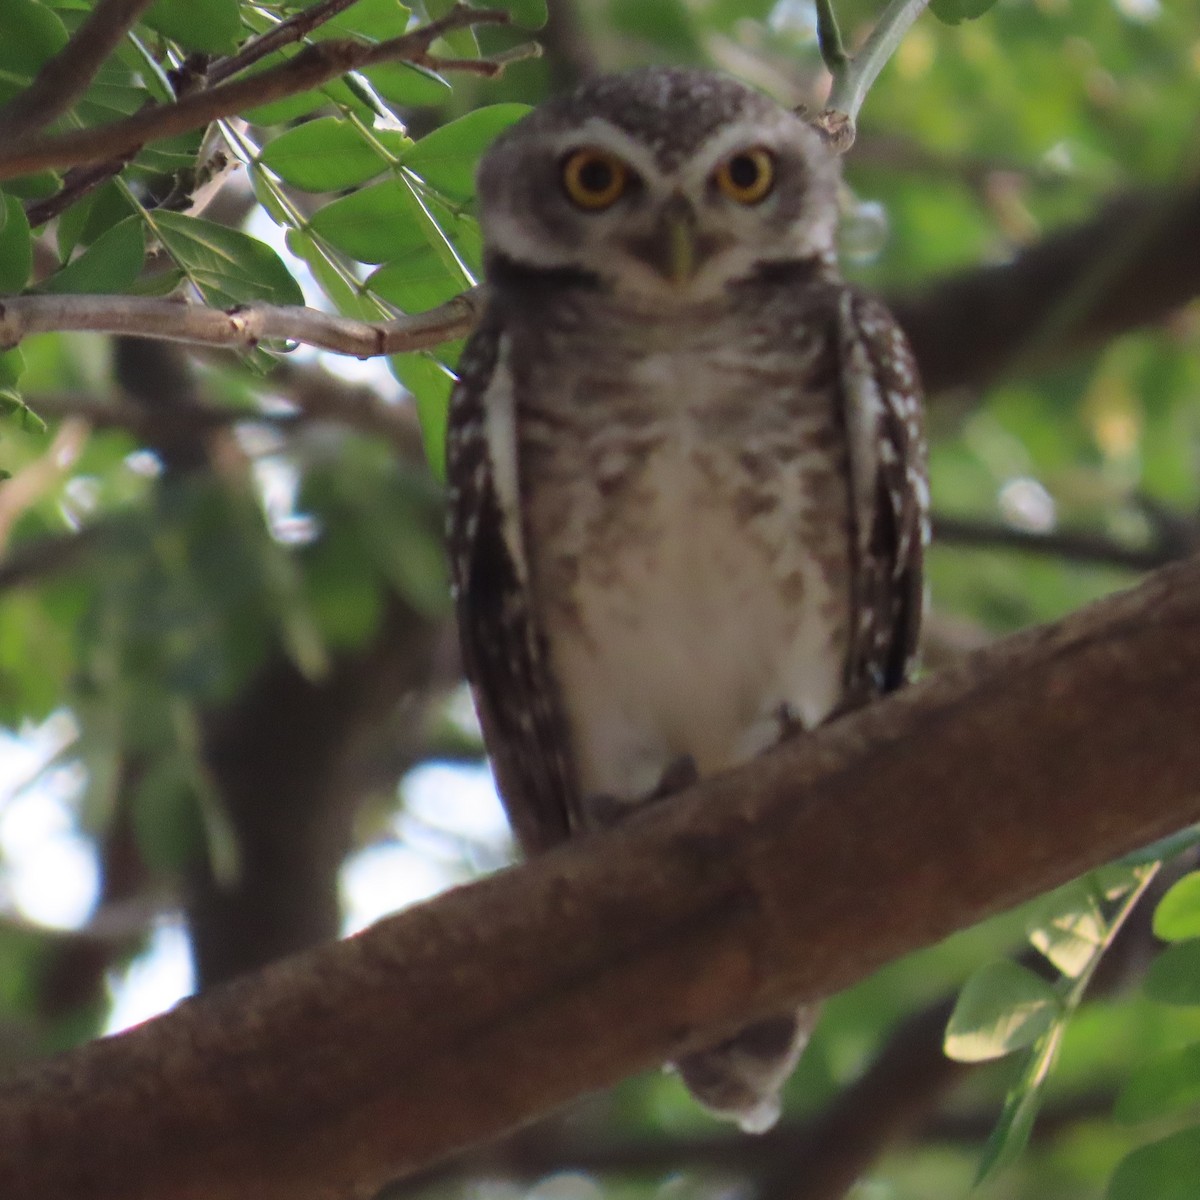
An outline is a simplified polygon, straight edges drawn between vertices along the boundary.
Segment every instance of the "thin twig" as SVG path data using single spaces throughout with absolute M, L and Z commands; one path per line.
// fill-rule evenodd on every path
M 835 75 L 846 68 L 848 61 L 848 56 L 843 43 L 835 12 L 832 5 L 832 0 L 817 0 L 816 8 L 818 42 L 823 61 L 830 72 Z
M 235 75 L 270 54 L 305 37 L 317 28 L 353 5 L 358 0 L 320 0 L 320 2 L 300 11 L 261 34 L 247 41 L 235 54 L 213 62 L 205 73 L 207 84 L 211 87 Z
M 429 348 L 469 333 L 476 322 L 482 299 L 479 289 L 473 289 L 428 312 L 377 323 L 363 322 L 298 306 L 251 305 L 220 310 L 168 299 L 111 295 L 25 296 L 0 300 L 0 348 L 10 348 L 31 334 L 71 330 L 133 335 L 193 344 L 250 349 L 265 341 L 306 344 L 337 353 L 366 358 Z
M 459 3 L 442 18 L 402 36 L 369 46 L 353 40 L 334 40 L 312 44 L 285 63 L 243 79 L 232 80 L 207 90 L 193 92 L 168 105 L 150 106 L 109 125 L 79 130 L 53 138 L 27 140 L 0 151 L 0 181 L 44 169 L 108 160 L 151 141 L 184 133 L 241 111 L 308 90 L 353 71 L 386 62 L 409 61 L 437 70 L 462 69 L 485 75 L 497 75 L 512 58 L 511 54 L 495 60 L 444 60 L 428 53 L 430 43 L 451 30 L 483 24 L 508 24 L 509 13 L 499 10 L 476 10 Z
M 30 86 L 13 98 L 0 112 L 0 139 L 11 141 L 29 137 L 72 106 L 85 92 L 98 71 L 153 0 L 97 0 L 96 5 L 62 49 L 42 65 Z
M 997 522 L 940 515 L 934 519 L 934 540 L 943 544 L 980 548 L 1009 549 L 1078 563 L 1136 571 L 1150 571 L 1182 557 L 1172 546 L 1150 545 L 1142 548 L 1130 547 L 1104 535 L 1082 531 L 1033 532 Z
M 860 50 L 852 56 L 847 54 L 841 40 L 830 0 L 821 0 L 818 4 L 818 36 L 822 57 L 833 78 L 832 86 L 825 111 L 814 122 L 827 132 L 837 149 L 844 151 L 853 143 L 855 123 L 866 94 L 910 27 L 927 5 L 928 0 L 891 0 Z
M 55 193 L 45 199 L 30 201 L 25 209 L 26 217 L 32 229 L 36 229 L 64 211 L 76 202 L 118 174 L 133 157 L 133 153 L 127 153 L 108 161 L 70 170 L 65 175 L 62 187 Z

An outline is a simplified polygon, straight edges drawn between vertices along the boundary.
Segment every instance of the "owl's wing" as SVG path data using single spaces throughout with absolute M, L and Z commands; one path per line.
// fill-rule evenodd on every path
M 471 685 L 497 783 L 517 839 L 527 854 L 542 851 L 567 838 L 574 790 L 565 722 L 548 662 L 545 642 L 531 607 L 520 510 L 513 392 L 500 316 L 489 312 L 466 346 L 459 365 L 459 381 L 451 395 L 447 436 L 448 549 L 465 673 Z
M 902 684 L 914 663 L 923 607 L 923 552 L 928 539 L 928 489 L 925 446 L 921 418 L 921 390 L 915 358 L 902 331 L 886 307 L 874 298 L 849 289 L 843 296 L 840 317 L 841 380 L 849 446 L 854 545 L 854 623 L 847 666 L 847 690 L 851 705 Z

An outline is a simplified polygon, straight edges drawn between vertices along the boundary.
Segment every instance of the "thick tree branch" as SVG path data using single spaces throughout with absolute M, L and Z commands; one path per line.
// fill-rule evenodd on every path
M 893 295 L 888 300 L 913 344 L 929 394 L 961 387 L 981 389 L 998 377 L 1029 367 L 1059 362 L 1128 330 L 1160 322 L 1200 293 L 1200 186 L 1173 193 L 1133 193 L 1114 199 L 1092 219 L 1051 234 L 1003 265 L 972 268 L 929 284 L 919 295 Z
M 412 1176 L 386 1189 L 377 1200 L 401 1200 L 429 1188 L 480 1178 L 531 1181 L 563 1171 L 641 1175 L 697 1170 L 734 1176 L 759 1200 L 839 1200 L 896 1141 L 915 1136 L 927 1141 L 983 1142 L 997 1123 L 996 1106 L 964 1110 L 960 1104 L 938 1109 L 946 1094 L 969 1075 L 994 1064 L 953 1061 L 943 1053 L 945 1026 L 958 996 L 956 992 L 938 998 L 895 1025 L 866 1069 L 814 1116 L 784 1122 L 762 1135 L 721 1134 L 622 1138 L 608 1136 L 551 1118 L 493 1144 Z M 1104 957 L 1089 990 L 1089 1000 L 1119 991 L 1141 977 L 1158 945 L 1152 930 L 1152 912 L 1171 886 L 1197 865 L 1196 850 L 1180 856 L 1160 873 Z M 1039 1112 L 1032 1136 L 1047 1140 L 1079 1121 L 1112 1113 L 1113 1096 L 1109 1089 L 1077 1094 Z M 1058 976 L 1046 959 L 1027 948 L 1018 961 L 1050 981 Z
M 1193 727 L 1200 704 L 1200 561 L 1164 568 L 1135 590 L 1105 599 L 1057 625 L 1016 636 L 913 688 L 638 815 L 626 824 L 393 917 L 353 940 L 319 948 L 227 986 L 117 1038 L 96 1042 L 13 1078 L 0 1091 L 0 1193 L 13 1200 L 276 1197 L 365 1197 L 386 1180 L 501 1132 L 576 1096 L 697 1046 L 783 1004 L 826 996 L 888 961 L 1200 818 L 1200 744 Z

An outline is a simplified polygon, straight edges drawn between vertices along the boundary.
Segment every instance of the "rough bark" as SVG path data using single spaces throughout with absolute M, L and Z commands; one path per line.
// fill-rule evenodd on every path
M 1099 602 L 1062 623 L 1010 639 L 887 701 L 639 815 L 625 825 L 416 907 L 347 942 L 321 947 L 215 991 L 141 1027 L 20 1073 L 0 1088 L 0 1193 L 11 1199 L 363 1198 L 386 1181 L 699 1044 L 783 1003 L 824 997 L 894 958 L 1200 818 L 1200 738 L 1200 561 L 1162 569 L 1139 588 Z

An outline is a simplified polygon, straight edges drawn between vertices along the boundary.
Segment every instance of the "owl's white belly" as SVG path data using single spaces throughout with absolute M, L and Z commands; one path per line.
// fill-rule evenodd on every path
M 646 483 L 620 507 L 611 506 L 585 539 L 569 601 L 570 619 L 552 619 L 546 626 L 555 669 L 572 734 L 582 793 L 635 801 L 654 792 L 668 767 L 689 755 L 702 775 L 745 761 L 777 741 L 789 722 L 815 727 L 839 701 L 844 663 L 833 615 L 846 607 L 845 598 L 833 595 L 826 573 L 798 541 L 798 518 L 807 504 L 800 472 L 772 483 L 784 492 L 774 512 L 739 513 L 736 499 L 745 479 L 714 477 L 714 460 L 699 464 L 692 448 L 676 436 L 642 468 Z

